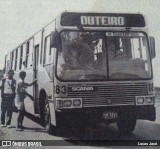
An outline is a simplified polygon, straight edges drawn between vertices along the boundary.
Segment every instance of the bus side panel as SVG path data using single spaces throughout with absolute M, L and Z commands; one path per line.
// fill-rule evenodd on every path
M 39 94 L 42 90 L 45 91 L 46 95 L 48 96 L 47 98 L 49 102 L 50 112 L 51 122 L 54 126 L 56 123 L 55 114 L 54 101 L 53 86 L 53 81 L 50 79 L 48 74 L 45 68 L 43 67 L 39 67 L 38 75 L 39 89 Z M 49 71 L 53 71 L 52 69 Z M 41 100 L 45 100 L 47 99 L 43 99 Z M 39 103 L 41 103 L 40 100 Z
M 38 33 L 34 36 L 34 43 L 33 58 L 33 78 L 36 79 L 37 79 L 37 83 L 34 85 L 33 90 L 33 95 L 35 100 L 34 103 L 34 109 L 36 114 L 39 114 L 39 109 L 40 111 L 39 106 L 39 83 L 38 76 L 38 72 L 40 65 L 41 50 L 41 46 L 42 32 L 44 31 L 42 31 Z
M 34 101 L 33 101 L 28 97 L 26 97 L 25 101 L 25 105 L 26 111 L 30 113 L 35 114 L 34 109 Z M 25 71 L 27 75 L 26 76 L 25 82 L 29 83 L 33 82 L 33 70 L 31 67 L 30 69 L 26 69 Z M 28 86 L 27 91 L 28 93 L 33 96 L 33 86 L 29 87 Z
M 56 126 L 56 121 L 55 108 L 55 107 L 53 100 L 55 99 L 52 99 L 52 101 L 49 101 L 50 114 L 51 122 L 52 125 Z
M 54 102 L 53 86 L 54 70 L 54 62 L 53 64 L 54 58 L 54 51 L 50 46 L 50 36 L 51 32 L 55 30 L 55 23 L 53 20 L 53 22 L 48 25 L 48 26 L 44 28 L 43 36 L 42 53 L 41 61 L 42 59 L 42 64 L 39 68 L 38 66 L 38 78 L 39 92 L 39 94 L 42 90 L 45 91 L 48 97 L 47 96 L 47 100 L 49 101 L 50 114 L 51 122 L 53 125 L 56 125 L 55 111 Z M 40 101 L 39 102 L 40 104 Z

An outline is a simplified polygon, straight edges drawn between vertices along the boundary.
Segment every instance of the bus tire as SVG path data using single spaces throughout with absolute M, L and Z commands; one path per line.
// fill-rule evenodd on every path
M 40 117 L 43 124 L 44 124 L 44 120 L 45 122 L 44 117 L 44 111 L 45 103 L 47 99 L 46 97 L 46 93 L 43 89 L 40 93 L 39 98 L 39 103 L 40 113 Z
M 44 119 L 44 123 L 46 131 L 50 134 L 51 134 L 52 130 L 51 119 L 50 114 L 49 103 L 46 99 L 45 101 L 44 112 L 43 111 L 44 116 L 43 114 Z
M 123 119 L 119 120 L 116 122 L 118 129 L 120 133 L 121 134 L 128 135 L 132 134 L 133 130 L 134 131 L 136 124 L 136 119 L 124 119 L 122 120 Z

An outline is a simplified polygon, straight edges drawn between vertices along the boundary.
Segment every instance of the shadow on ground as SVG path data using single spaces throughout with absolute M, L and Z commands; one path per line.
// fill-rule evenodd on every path
M 134 133 L 130 135 L 122 135 L 119 133 L 117 128 L 115 124 L 107 125 L 103 124 L 99 124 L 101 125 L 92 126 L 76 127 L 67 127 L 67 126 L 63 128 L 53 128 L 53 130 L 50 135 L 64 138 L 64 140 L 75 145 L 89 145 L 93 146 L 98 145 L 105 145 L 105 141 L 107 140 L 112 141 L 124 140 L 125 143 L 125 140 L 136 140 L 140 139 L 135 136 Z M 27 112 L 26 112 L 25 116 L 27 117 L 36 123 L 44 127 L 44 125 L 40 118 L 37 117 Z M 41 129 L 37 128 L 38 129 L 32 128 L 27 128 L 25 129 L 32 130 L 45 132 L 45 129 Z

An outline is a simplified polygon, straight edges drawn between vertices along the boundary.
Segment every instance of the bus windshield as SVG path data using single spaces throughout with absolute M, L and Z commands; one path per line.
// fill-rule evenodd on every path
M 145 34 L 141 32 L 104 32 L 96 31 L 98 32 L 92 31 L 71 31 L 65 30 L 67 31 L 62 31 L 60 35 L 62 43 L 61 48 L 58 52 L 57 65 L 57 75 L 60 79 L 65 80 L 123 80 L 128 79 L 126 80 L 139 79 L 146 79 L 151 77 L 151 65 L 149 55 L 149 51 L 148 47 L 147 38 Z

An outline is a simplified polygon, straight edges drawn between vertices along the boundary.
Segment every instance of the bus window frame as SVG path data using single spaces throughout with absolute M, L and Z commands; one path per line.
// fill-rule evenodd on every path
M 40 44 L 39 43 L 35 45 L 34 46 L 34 50 L 38 50 L 37 49 L 39 50 L 35 52 L 36 56 L 36 60 L 33 61 L 36 61 L 37 68 L 40 64 Z M 37 52 L 38 52 L 38 53 L 37 54 Z M 35 60 L 35 57 L 34 58 Z M 34 64 L 35 66 L 35 63 Z
M 45 54 L 48 54 L 48 59 L 50 55 L 51 56 L 52 56 L 52 52 L 51 49 L 52 51 L 51 44 L 51 40 L 50 42 L 51 36 L 51 34 L 47 35 L 44 39 L 44 43 L 43 56 L 43 66 L 49 65 L 54 63 L 54 61 L 46 63 L 46 62 L 47 55 Z M 49 47 L 50 48 L 46 49 L 47 43 L 47 39 L 50 39 L 48 40 L 49 42 Z M 47 51 L 48 49 L 48 53 L 45 52 L 47 52 Z
M 14 59 L 14 50 L 10 53 L 11 55 L 11 63 L 10 61 L 11 65 L 11 69 L 13 69 Z
M 14 70 L 17 71 L 18 61 L 18 48 L 19 48 L 18 46 L 15 50 L 15 59 Z
M 19 66 L 19 70 L 21 70 L 22 69 L 23 59 L 24 46 L 23 43 L 20 47 L 20 53 Z
M 33 50 L 34 41 L 33 37 L 29 39 L 26 43 L 27 44 L 26 47 L 26 59 L 25 64 L 26 62 L 25 67 L 27 69 L 31 69 L 33 66 L 33 52 L 34 48 Z M 28 60 L 32 59 L 31 60 L 31 61 Z
M 41 44 L 40 48 L 40 52 L 39 50 L 40 54 L 40 65 L 43 66 L 43 54 L 44 56 L 43 51 L 44 45 L 43 41 L 44 37 L 44 31 L 45 31 L 43 27 L 41 35 L 41 39 L 40 46 Z

